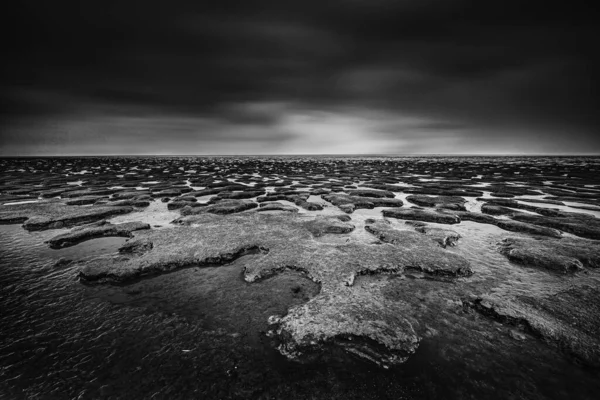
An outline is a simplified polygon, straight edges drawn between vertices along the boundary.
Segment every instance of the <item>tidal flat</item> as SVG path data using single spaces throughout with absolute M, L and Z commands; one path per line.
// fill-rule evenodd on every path
M 164 399 L 596 399 L 600 390 L 600 157 L 469 157 L 306 156 L 216 157 L 116 157 L 0 158 L 0 398 Z

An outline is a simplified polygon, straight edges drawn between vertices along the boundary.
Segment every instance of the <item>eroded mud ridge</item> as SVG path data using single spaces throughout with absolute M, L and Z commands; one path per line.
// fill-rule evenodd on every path
M 106 158 L 0 159 L 0 218 L 3 310 L 0 353 L 2 392 L 14 397 L 128 397 L 290 398 L 504 398 L 516 395 L 521 398 L 594 398 L 600 385 L 600 158 L 238 157 Z M 556 387 L 557 378 L 575 381 L 579 384 Z M 140 373 L 161 378 L 135 381 Z M 509 378 L 517 383 L 509 388 L 501 384 Z M 514 377 L 516 367 L 530 372 Z M 107 371 L 119 368 L 119 377 Z

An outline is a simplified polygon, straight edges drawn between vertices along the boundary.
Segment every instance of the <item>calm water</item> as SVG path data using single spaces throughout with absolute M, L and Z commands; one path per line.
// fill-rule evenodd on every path
M 276 351 L 277 341 L 269 337 L 268 316 L 285 314 L 288 308 L 307 301 L 319 292 L 318 285 L 292 272 L 250 285 L 242 280 L 243 257 L 230 265 L 218 267 L 190 268 L 123 286 L 85 286 L 77 280 L 77 266 L 53 264 L 60 259 L 77 259 L 114 254 L 125 238 L 101 238 L 60 250 L 49 250 L 43 242 L 61 231 L 27 232 L 18 225 L 0 225 L 0 399 L 97 399 L 247 398 L 350 399 L 376 398 L 411 399 L 596 399 L 600 390 L 599 372 L 583 368 L 554 348 L 526 335 L 524 340 L 514 339 L 510 328 L 462 310 L 460 299 L 466 294 L 509 290 L 514 293 L 551 292 L 566 278 L 577 284 L 600 280 L 599 271 L 567 278 L 509 264 L 496 250 L 496 243 L 508 233 L 492 226 L 466 222 L 451 227 L 464 237 L 452 251 L 467 257 L 473 263 L 474 276 L 453 283 L 385 276 L 365 276 L 357 278 L 355 290 L 379 288 L 390 301 L 403 300 L 408 318 L 414 321 L 423 340 L 416 353 L 405 364 L 385 371 L 331 347 L 322 356 L 303 364 L 287 360 Z M 169 221 L 178 213 L 168 212 L 165 205 L 155 201 L 145 212 L 115 217 L 113 221 L 143 220 L 170 230 Z M 352 215 L 356 230 L 349 236 L 354 240 L 373 240 L 364 230 L 364 219 L 379 215 L 379 210 L 358 210 Z M 327 236 L 320 239 L 334 243 L 341 237 Z M 393 220 L 395 227 L 403 228 L 403 222 Z M 331 208 L 318 213 L 328 215 Z M 475 209 L 478 202 L 469 199 Z
M 79 256 L 93 256 L 114 252 L 125 239 L 103 238 L 62 250 L 49 250 L 41 243 L 56 232 L 28 233 L 16 225 L 0 227 L 2 327 L 0 352 L 2 391 L 4 398 L 146 398 L 242 398 L 246 397 L 385 398 L 595 398 L 600 385 L 597 375 L 571 363 L 562 354 L 532 338 L 523 342 L 514 340 L 505 327 L 459 311 L 459 307 L 437 297 L 439 282 L 419 280 L 409 282 L 392 277 L 364 277 L 357 280 L 357 290 L 366 285 L 378 285 L 387 290 L 408 293 L 414 304 L 414 317 L 427 327 L 425 338 L 415 355 L 403 366 L 385 371 L 331 350 L 327 357 L 307 365 L 287 361 L 272 349 L 274 345 L 265 334 L 268 315 L 284 314 L 287 307 L 306 301 L 318 291 L 314 283 L 292 274 L 252 285 L 243 282 L 241 275 L 242 258 L 230 266 L 187 269 L 123 287 L 87 287 L 77 282 L 75 268 L 69 267 L 52 268 L 45 260 Z M 497 279 L 492 270 L 506 268 L 505 279 L 528 290 L 517 268 L 511 267 L 499 256 L 491 258 L 481 247 L 493 246 L 495 231 L 473 236 L 477 224 L 463 223 L 457 229 L 468 238 L 455 251 L 472 256 L 477 279 Z M 539 273 L 533 269 L 522 273 Z

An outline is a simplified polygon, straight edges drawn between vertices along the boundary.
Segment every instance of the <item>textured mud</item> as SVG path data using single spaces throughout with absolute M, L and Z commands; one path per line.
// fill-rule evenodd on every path
M 85 158 L 0 160 L 0 246 L 2 305 L 0 361 L 0 397 L 12 398 L 511 398 L 596 398 L 599 386 L 600 244 L 600 160 L 593 158 L 255 158 Z

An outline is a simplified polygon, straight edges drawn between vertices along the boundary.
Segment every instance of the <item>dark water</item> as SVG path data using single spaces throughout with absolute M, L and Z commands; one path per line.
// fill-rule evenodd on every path
M 425 295 L 441 303 L 434 310 L 430 303 L 417 314 L 430 333 L 444 331 L 440 334 L 427 334 L 416 354 L 398 368 L 383 370 L 332 349 L 311 363 L 303 364 L 288 361 L 274 350 L 275 344 L 265 334 L 268 315 L 283 315 L 288 307 L 306 301 L 319 291 L 315 284 L 290 272 L 257 284 L 246 284 L 241 277 L 242 259 L 229 266 L 187 269 L 125 286 L 102 287 L 81 285 L 77 280 L 75 267 L 53 267 L 43 260 L 85 255 L 89 257 L 115 251 L 124 239 L 108 238 L 91 241 L 64 250 L 50 251 L 40 243 L 55 232 L 28 233 L 18 226 L 0 226 L 1 271 L 0 388 L 3 398 L 412 398 L 519 398 L 594 399 L 600 387 L 597 373 L 578 366 L 557 351 L 532 338 L 522 341 L 511 339 L 507 328 L 472 315 L 462 313 L 459 308 L 434 299 L 439 282 L 420 280 L 408 281 L 390 277 L 361 277 L 355 285 L 380 285 L 391 296 L 406 296 L 406 284 L 410 283 L 410 298 L 417 310 Z
M 568 277 L 551 275 L 544 271 L 512 265 L 496 250 L 496 242 L 507 233 L 494 226 L 465 222 L 451 227 L 463 237 L 457 247 L 450 250 L 471 260 L 474 276 L 453 283 L 385 276 L 360 276 L 352 290 L 377 287 L 388 301 L 406 304 L 405 311 L 423 341 L 405 364 L 386 370 L 351 356 L 333 347 L 304 363 L 289 361 L 276 350 L 277 341 L 269 336 L 268 316 L 285 314 L 290 307 L 304 303 L 319 292 L 318 285 L 291 271 L 251 285 L 241 279 L 245 256 L 230 265 L 215 267 L 191 267 L 123 286 L 85 286 L 77 280 L 77 267 L 67 263 L 54 264 L 60 259 L 82 259 L 113 254 L 126 238 L 99 238 L 66 249 L 50 250 L 43 242 L 62 231 L 57 230 L 28 233 L 18 225 L 0 225 L 0 399 L 313 399 L 597 399 L 600 392 L 600 372 L 584 368 L 555 347 L 505 326 L 464 310 L 459 299 L 467 293 L 479 294 L 494 291 L 524 294 L 533 292 L 551 293 L 566 282 L 575 285 L 600 282 L 600 271 L 594 270 Z M 114 217 L 113 222 L 141 220 L 165 228 L 178 213 L 166 211 L 166 205 L 156 200 L 143 212 Z M 380 209 L 356 211 L 352 216 L 356 229 L 350 236 L 355 240 L 371 241 L 373 237 L 364 231 L 364 218 L 380 216 Z M 564 168 L 552 167 L 550 180 L 562 179 Z M 325 236 L 318 240 L 332 243 L 345 242 L 347 237 Z M 469 197 L 468 209 L 480 210 L 481 202 Z M 92 159 L 72 161 L 85 170 Z M 329 207 L 315 214 L 338 213 Z M 65 166 L 50 164 L 61 175 Z M 172 160 L 177 169 L 182 160 Z M 398 228 L 402 222 L 391 221 Z

